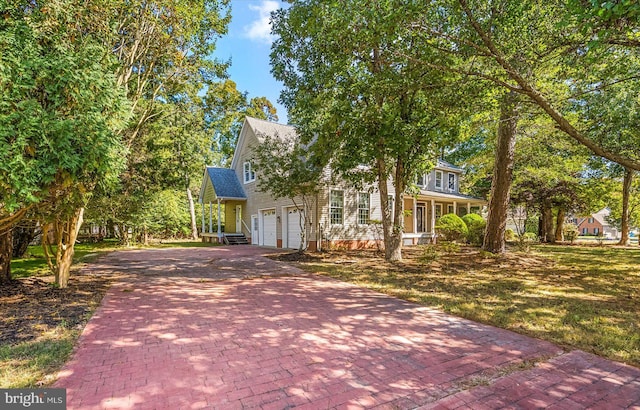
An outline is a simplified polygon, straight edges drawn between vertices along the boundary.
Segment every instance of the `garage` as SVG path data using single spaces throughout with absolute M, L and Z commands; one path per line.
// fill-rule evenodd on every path
M 300 214 L 297 208 L 289 208 L 287 212 L 287 248 L 295 249 L 299 249 L 301 240 Z
M 261 212 L 262 216 L 262 225 L 260 231 L 261 240 L 260 243 L 261 245 L 266 246 L 276 247 L 276 213 L 275 208 L 271 210 L 265 210 Z

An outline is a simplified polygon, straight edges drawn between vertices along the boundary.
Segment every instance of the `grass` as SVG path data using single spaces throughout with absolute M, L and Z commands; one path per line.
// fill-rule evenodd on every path
M 577 348 L 640 367 L 640 249 L 624 249 L 611 247 L 567 246 L 540 246 L 533 246 L 531 253 L 511 252 L 503 257 L 495 257 L 472 248 L 463 248 L 456 252 L 446 252 L 438 247 L 435 253 L 429 246 L 423 250 L 407 250 L 405 263 L 393 266 L 368 252 L 348 256 L 358 263 L 343 263 L 344 256 L 303 263 L 302 267 L 310 271 L 330 276 L 424 305 L 435 307 L 452 314 L 550 341 L 570 349 Z
M 63 326 L 59 326 L 54 329 L 45 333 L 39 338 L 35 340 L 14 345 L 0 345 L 0 388 L 32 388 L 45 386 L 53 382 L 57 371 L 67 360 L 79 335 L 79 330 L 69 329 Z

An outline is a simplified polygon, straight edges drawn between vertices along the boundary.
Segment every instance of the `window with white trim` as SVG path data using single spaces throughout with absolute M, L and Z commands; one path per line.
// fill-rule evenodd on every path
M 435 218 L 437 219 L 441 217 L 442 215 L 442 204 L 435 204 Z
M 370 224 L 370 194 L 361 192 L 358 195 L 358 224 Z
M 418 176 L 416 182 L 417 185 L 421 187 L 424 187 L 426 184 L 426 176 L 423 174 L 419 175 Z
M 452 173 L 448 173 L 448 188 L 449 192 L 456 192 L 456 174 Z
M 598 227 L 595 227 L 593 230 L 594 235 L 598 235 L 600 232 Z
M 330 223 L 333 225 L 339 225 L 343 224 L 344 218 L 343 219 L 344 209 L 344 192 L 340 190 L 330 190 Z
M 250 162 L 245 162 L 243 165 L 244 184 L 251 182 L 255 181 L 256 178 L 255 171 L 253 170 Z
M 438 189 L 443 189 L 443 172 L 441 171 L 436 170 L 435 173 L 435 188 Z
M 447 209 L 447 213 L 452 214 L 454 213 L 454 206 L 452 205 L 448 205 Z

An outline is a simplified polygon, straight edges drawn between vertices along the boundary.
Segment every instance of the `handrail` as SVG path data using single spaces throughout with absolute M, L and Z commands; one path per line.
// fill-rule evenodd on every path
M 244 221 L 244 220 L 241 219 L 241 222 L 244 227 L 244 229 L 245 227 L 248 233 L 250 237 L 251 234 L 251 230 L 246 224 Z

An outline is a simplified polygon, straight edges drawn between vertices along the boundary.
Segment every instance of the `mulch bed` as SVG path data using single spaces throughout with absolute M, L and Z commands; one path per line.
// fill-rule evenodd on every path
M 32 340 L 37 338 L 45 332 L 58 326 L 81 329 L 87 321 L 92 311 L 96 309 L 108 289 L 115 279 L 117 275 L 94 274 L 81 271 L 72 271 L 68 287 L 64 289 L 60 289 L 53 286 L 53 276 L 47 276 L 16 279 L 6 284 L 0 284 L 0 344 L 13 344 Z

